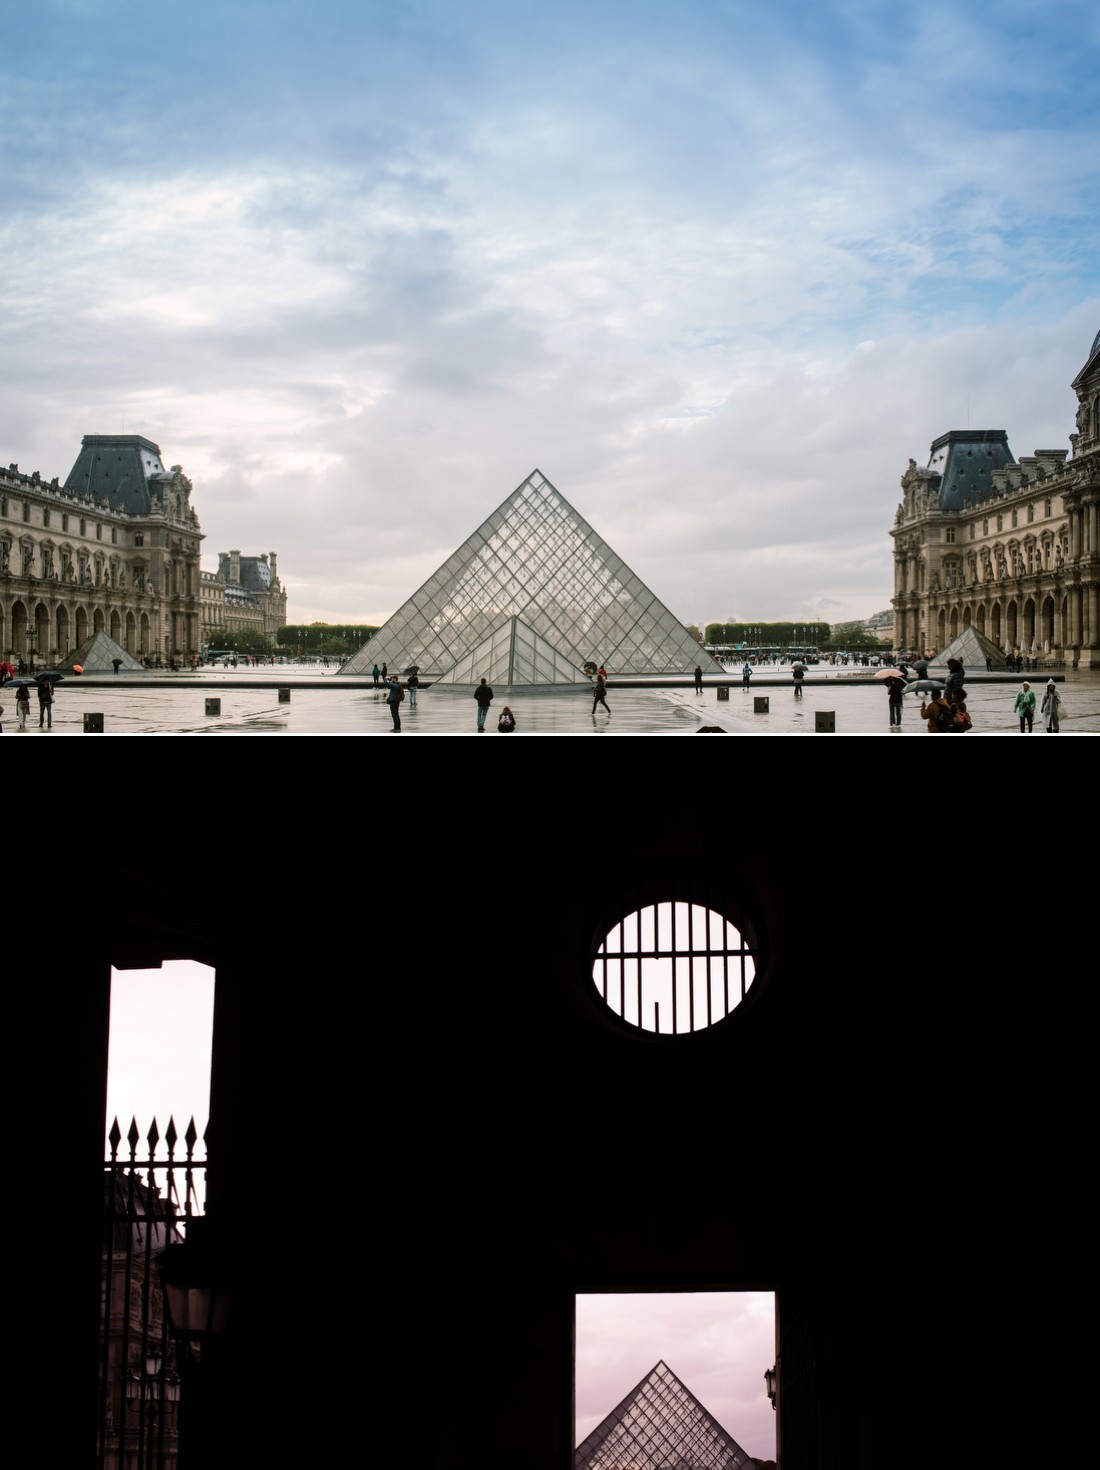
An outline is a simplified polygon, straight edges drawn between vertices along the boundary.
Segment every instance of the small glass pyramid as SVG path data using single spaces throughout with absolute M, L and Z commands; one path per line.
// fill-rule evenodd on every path
M 729 1467 L 754 1466 L 755 1462 L 704 1408 L 662 1360 L 645 1377 L 574 1452 L 574 1470 L 710 1470 L 725 1470 Z
M 339 672 L 368 675 L 375 663 L 401 673 L 415 664 L 422 679 L 475 686 L 483 675 L 493 684 L 552 685 L 586 683 L 585 665 L 605 665 L 610 675 L 690 674 L 700 663 L 709 674 L 722 671 L 683 626 L 536 469 Z

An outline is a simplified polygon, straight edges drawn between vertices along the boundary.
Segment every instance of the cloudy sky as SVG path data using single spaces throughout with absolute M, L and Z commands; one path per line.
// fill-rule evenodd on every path
M 1006 427 L 1016 455 L 1066 445 L 1076 404 L 1068 388 L 1099 326 L 1100 11 L 1092 0 L 681 0 L 562 0 L 550 7 L 510 0 L 39 0 L 0 7 L 2 215 L 0 455 L 48 477 L 68 474 L 84 433 L 144 433 L 191 476 L 212 569 L 219 550 L 277 551 L 294 621 L 383 621 L 536 465 L 683 620 L 864 617 L 887 606 L 892 590 L 889 535 L 904 465 L 950 427 Z

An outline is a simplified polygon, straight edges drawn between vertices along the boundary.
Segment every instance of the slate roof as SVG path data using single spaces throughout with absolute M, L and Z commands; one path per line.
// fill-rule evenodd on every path
M 964 501 L 975 503 L 985 499 L 992 493 L 992 474 L 1015 462 L 1004 430 L 953 430 L 935 440 L 931 446 L 928 470 L 940 476 L 939 501 L 941 508 L 947 510 L 962 510 Z
M 161 481 L 172 478 L 164 469 L 159 446 L 138 435 L 84 435 L 79 455 L 65 482 L 64 489 L 72 494 L 108 500 L 112 510 L 134 515 L 149 514 L 153 500 L 161 499 Z

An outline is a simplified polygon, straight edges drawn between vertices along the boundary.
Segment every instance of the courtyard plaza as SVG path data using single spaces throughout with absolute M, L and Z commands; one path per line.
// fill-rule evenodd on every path
M 84 714 L 102 714 L 104 735 L 393 736 L 384 688 L 306 663 L 238 669 L 203 668 L 193 673 L 69 677 L 55 689 L 52 731 L 40 730 L 33 691 L 27 731 L 18 731 L 14 691 L 0 686 L 0 719 L 5 734 L 57 737 L 84 733 Z M 799 699 L 788 672 L 762 670 L 745 692 L 739 676 L 705 678 L 703 693 L 696 693 L 691 677 L 647 681 L 637 678 L 617 687 L 612 671 L 607 694 L 610 716 L 600 707 L 593 718 L 591 690 L 572 687 L 536 691 L 496 687 L 485 733 L 495 734 L 500 711 L 508 704 L 517 719 L 517 735 L 669 736 L 695 734 L 706 726 L 749 737 L 815 735 L 817 713 L 833 713 L 836 735 L 890 735 L 887 696 L 882 680 L 861 672 L 810 667 Z M 974 735 L 1020 734 L 1012 704 L 1026 676 L 1040 703 L 1048 676 L 1056 678 L 1062 703 L 1061 734 L 1100 734 L 1100 671 L 1053 669 L 1015 677 L 1002 672 L 967 674 L 966 685 Z M 421 687 L 415 709 L 407 695 L 400 707 L 402 735 L 476 736 L 476 703 L 471 689 Z M 902 735 L 928 734 L 919 714 L 921 695 L 905 695 Z M 220 713 L 206 713 L 206 700 L 220 699 Z M 755 699 L 768 698 L 768 712 L 755 713 Z M 728 686 L 729 700 L 719 698 L 718 685 Z M 1037 708 L 1034 734 L 1044 733 Z M 280 700 L 280 690 L 289 690 L 289 701 Z

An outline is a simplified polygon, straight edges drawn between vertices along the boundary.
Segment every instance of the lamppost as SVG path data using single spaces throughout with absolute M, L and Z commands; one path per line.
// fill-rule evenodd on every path
M 26 633 L 26 637 L 28 648 L 28 659 L 29 671 L 33 676 L 34 670 L 34 644 L 38 635 L 36 626 L 28 625 Z
M 179 1402 L 179 1378 L 175 1373 L 162 1374 L 164 1359 L 160 1345 L 151 1341 L 146 1347 L 142 1373 L 131 1371 L 127 1383 L 127 1400 L 139 1404 L 139 1415 L 145 1418 L 146 1436 L 144 1465 L 150 1470 L 159 1463 L 156 1448 L 158 1425 L 163 1435 L 164 1404 Z M 139 1431 L 139 1463 L 141 1463 L 140 1430 Z M 120 1443 L 120 1457 L 125 1449 Z

